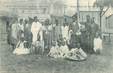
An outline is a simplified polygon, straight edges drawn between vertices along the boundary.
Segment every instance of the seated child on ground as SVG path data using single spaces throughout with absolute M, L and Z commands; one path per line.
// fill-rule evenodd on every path
M 40 35 L 39 37 L 38 35 L 37 40 L 36 42 L 33 42 L 31 52 L 36 54 L 40 54 L 38 53 L 43 54 L 44 52 L 44 41 L 42 40 L 40 40 Z
M 54 58 L 58 58 L 59 54 L 58 49 L 59 48 L 56 42 L 53 42 L 52 45 L 52 47 L 49 52 L 47 56 L 53 57 Z
M 59 46 L 60 53 L 60 57 L 62 58 L 66 57 L 64 56 L 67 55 L 69 51 L 68 47 L 66 43 L 67 42 L 65 38 L 62 42 L 60 48 Z

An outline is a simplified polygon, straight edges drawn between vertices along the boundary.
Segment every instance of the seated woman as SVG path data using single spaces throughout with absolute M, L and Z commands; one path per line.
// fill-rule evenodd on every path
M 30 53 L 30 50 L 29 49 L 25 47 L 26 41 L 24 41 L 24 33 L 25 32 L 21 31 L 21 36 L 19 42 L 17 43 L 16 48 L 13 52 L 13 54 L 19 55 L 28 54 Z
M 86 60 L 87 56 L 87 55 L 81 48 L 79 43 L 76 44 L 77 47 L 76 48 L 72 48 L 69 52 L 65 57 L 67 59 L 75 61 L 79 61 Z
M 95 53 L 97 54 L 101 54 L 100 53 L 102 50 L 102 39 L 100 37 L 98 32 L 97 32 L 93 42 L 94 42 L 94 48 L 93 48 Z

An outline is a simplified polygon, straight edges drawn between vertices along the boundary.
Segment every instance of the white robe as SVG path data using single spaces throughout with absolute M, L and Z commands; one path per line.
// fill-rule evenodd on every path
M 102 40 L 99 36 L 99 38 L 94 38 L 94 51 L 96 52 L 98 50 L 102 50 Z
M 33 22 L 31 28 L 31 30 L 33 37 L 32 41 L 35 42 L 37 41 L 37 36 L 39 33 L 40 39 L 41 41 L 42 39 L 42 24 L 38 22 Z
M 67 41 L 69 38 L 69 34 L 68 33 L 69 27 L 67 26 L 62 26 L 62 35 L 64 39 L 65 37 Z
M 17 39 L 17 32 L 18 34 L 17 24 L 12 24 L 11 31 L 12 29 L 11 34 L 11 36 L 15 39 Z

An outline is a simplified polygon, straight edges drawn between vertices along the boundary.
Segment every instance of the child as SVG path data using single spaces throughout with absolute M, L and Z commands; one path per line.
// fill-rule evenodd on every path
M 102 39 L 100 37 L 98 32 L 97 32 L 93 42 L 94 42 L 94 51 L 96 54 L 100 54 L 100 53 L 102 49 Z
M 65 57 L 68 53 L 69 51 L 68 47 L 66 43 L 67 42 L 65 38 L 62 42 L 60 48 L 59 46 L 60 53 L 60 57 L 65 58 Z
M 27 48 L 25 48 L 25 45 L 26 41 L 24 41 L 24 33 L 25 32 L 21 31 L 21 36 L 19 41 L 16 46 L 16 48 L 13 52 L 13 54 L 20 55 L 25 54 L 29 54 L 30 52 L 31 51 Z
M 32 47 L 31 52 L 37 54 L 41 54 L 41 56 L 44 52 L 44 41 L 39 39 L 41 38 L 40 37 L 38 33 L 37 40 L 38 41 L 35 41 L 32 45 Z
M 52 47 L 50 50 L 50 51 L 47 56 L 53 57 L 54 58 L 58 58 L 59 52 L 58 51 L 58 47 L 56 42 L 53 42 Z

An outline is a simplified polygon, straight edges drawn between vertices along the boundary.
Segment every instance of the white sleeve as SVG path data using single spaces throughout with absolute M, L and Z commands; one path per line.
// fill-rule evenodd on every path
M 39 32 L 40 36 L 40 39 L 42 42 L 43 38 L 43 34 L 42 30 Z
M 34 23 L 32 23 L 31 28 L 31 32 L 35 31 L 34 30 Z
M 40 37 L 41 42 L 43 39 L 43 28 L 41 22 L 40 25 L 40 33 L 39 31 Z
M 100 40 L 100 49 L 102 49 L 102 40 Z

